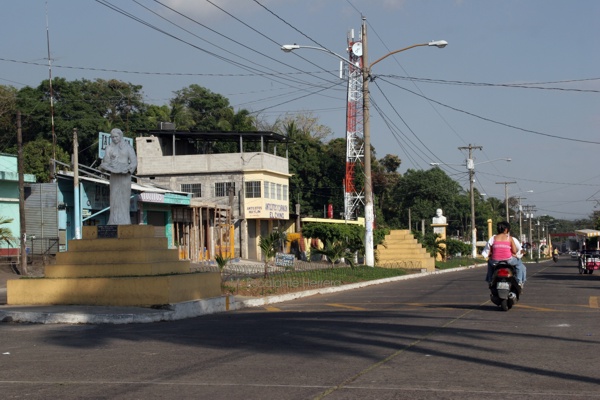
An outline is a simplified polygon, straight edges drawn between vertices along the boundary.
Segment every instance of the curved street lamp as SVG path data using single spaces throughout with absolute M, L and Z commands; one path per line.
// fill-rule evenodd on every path
M 363 84 L 362 88 L 363 100 L 363 134 L 364 150 L 365 188 L 365 265 L 374 267 L 374 242 L 373 238 L 374 212 L 371 179 L 371 174 L 370 113 L 369 115 L 370 105 L 368 85 L 371 76 L 371 69 L 375 64 L 392 55 L 417 47 L 426 46 L 441 48 L 447 47 L 448 42 L 444 40 L 432 41 L 425 43 L 417 44 L 393 51 L 368 64 L 366 17 L 363 16 L 361 30 L 362 46 L 362 74 Z M 327 49 L 313 46 L 304 46 L 295 44 L 291 45 L 290 44 L 281 46 L 281 50 L 285 52 L 290 52 L 297 49 L 310 49 L 322 51 L 334 56 L 342 60 L 348 64 L 355 66 L 352 62 L 340 55 Z

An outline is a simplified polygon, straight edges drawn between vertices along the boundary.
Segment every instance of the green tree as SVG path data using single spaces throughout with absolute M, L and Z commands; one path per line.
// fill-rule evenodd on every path
M 321 157 L 321 163 L 320 167 L 323 173 L 319 182 L 320 189 L 326 198 L 326 204 L 331 204 L 333 207 L 333 218 L 340 218 L 344 211 L 344 181 L 346 174 L 346 140 L 342 138 L 335 138 L 328 142 L 323 148 L 324 157 Z
M 62 78 L 54 78 L 53 82 L 54 106 L 54 133 L 57 145 L 69 154 L 72 150 L 73 130 L 77 128 L 80 152 L 79 163 L 90 166 L 97 160 L 98 146 L 98 131 L 108 132 L 115 127 L 121 128 L 127 137 L 132 137 L 131 132 L 141 128 L 147 128 L 149 123 L 145 116 L 146 105 L 142 100 L 141 86 L 114 80 L 78 80 L 70 82 Z M 52 114 L 50 104 L 49 82 L 45 80 L 37 88 L 25 87 L 19 90 L 17 105 L 23 114 L 23 139 L 24 143 L 38 139 L 45 139 L 52 142 Z
M 290 175 L 290 201 L 300 204 L 302 215 L 321 217 L 323 214 L 323 209 L 327 204 L 331 196 L 331 188 L 324 185 L 322 177 L 328 172 L 323 170 L 321 164 L 323 160 L 324 146 L 320 141 L 311 137 L 309 133 L 300 131 L 292 121 L 286 128 L 286 135 L 289 139 L 288 156 Z
M 250 131 L 255 130 L 255 121 L 248 111 L 243 109 L 236 113 L 230 104 L 228 99 L 221 95 L 212 92 L 208 89 L 195 84 L 193 84 L 188 87 L 175 92 L 175 97 L 170 102 L 172 110 L 172 121 L 176 123 L 177 128 L 181 130 L 200 131 Z
M 293 124 L 298 131 L 307 133 L 314 139 L 321 141 L 332 135 L 332 131 L 330 127 L 320 124 L 319 119 L 309 112 L 299 113 L 292 115 L 286 115 L 282 118 L 278 118 L 275 123 L 270 125 L 264 124 L 265 130 L 270 130 L 281 134 L 285 134 L 289 125 Z
M 353 252 L 363 250 L 363 239 L 365 232 L 364 227 L 354 224 L 317 223 L 314 222 L 305 224 L 302 228 L 302 233 L 305 238 L 313 238 L 321 240 L 325 244 L 342 243 Z
M 53 154 L 52 143 L 45 139 L 39 138 L 25 144 L 23 147 L 23 159 L 25 173 L 34 174 L 37 182 L 50 182 L 50 171 L 49 164 Z M 58 147 L 55 150 L 57 160 L 67 164 L 70 164 L 70 156 L 62 148 Z
M 391 195 L 390 207 L 385 210 L 386 221 L 394 221 L 395 228 L 408 227 L 408 210 L 410 209 L 412 221 L 419 221 L 423 219 L 430 221 L 437 208 L 442 208 L 445 215 L 449 216 L 448 229 L 461 229 L 460 221 L 455 220 L 457 215 L 463 215 L 465 203 L 459 200 L 466 195 L 460 185 L 439 168 L 433 168 L 428 170 L 407 170 L 394 189 Z
M 146 117 L 147 129 L 156 129 L 161 122 L 171 122 L 171 109 L 169 106 L 165 105 L 160 106 L 156 105 L 149 105 L 147 108 Z
M 394 201 L 394 191 L 397 187 L 402 177 L 400 173 L 397 171 L 401 164 L 401 159 L 397 156 L 389 154 L 378 160 L 373 160 L 372 169 L 373 193 L 376 200 L 376 214 L 378 226 L 389 226 L 398 227 L 402 226 L 397 217 Z
M 16 115 L 17 109 L 16 105 L 17 91 L 14 87 L 1 85 L 0 86 L 0 152 L 6 152 L 12 146 L 16 147 Z

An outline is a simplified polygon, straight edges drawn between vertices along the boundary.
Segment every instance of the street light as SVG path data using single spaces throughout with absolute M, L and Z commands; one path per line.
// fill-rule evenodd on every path
M 371 67 L 389 56 L 417 47 L 426 46 L 441 48 L 447 47 L 448 42 L 444 40 L 432 41 L 425 43 L 417 44 L 394 51 L 387 54 L 374 61 L 372 64 L 368 65 L 368 55 L 366 17 L 363 17 L 361 31 L 362 45 L 360 50 L 362 53 L 362 74 L 363 84 L 362 88 L 363 100 L 363 135 L 364 149 L 365 191 L 365 265 L 374 267 L 374 243 L 373 236 L 374 212 L 371 179 L 371 170 L 370 119 L 369 108 L 370 110 L 368 84 L 371 77 Z M 312 49 L 322 51 L 332 55 L 351 65 L 356 66 L 345 58 L 327 49 L 318 47 L 293 44 L 294 45 L 282 45 L 281 50 L 285 52 L 290 52 L 297 49 Z

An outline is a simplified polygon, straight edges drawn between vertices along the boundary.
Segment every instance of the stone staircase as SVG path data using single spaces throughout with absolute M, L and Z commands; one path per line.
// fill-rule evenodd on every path
M 155 227 L 148 225 L 121 225 L 117 226 L 84 226 L 82 239 L 69 241 L 69 251 L 57 254 L 56 264 L 46 266 L 44 278 L 7 280 L 7 305 L 74 305 L 151 307 L 221 296 L 221 277 L 219 272 L 191 272 L 190 261 L 179 261 L 178 249 L 169 249 L 166 237 L 155 237 Z M 112 228 L 108 230 L 99 228 Z
M 409 230 L 392 230 L 385 238 L 384 242 L 385 246 L 379 244 L 376 249 L 376 265 L 380 267 L 389 268 L 399 268 L 423 270 L 430 272 L 435 270 L 435 259 L 428 254 L 426 250 L 414 237 Z

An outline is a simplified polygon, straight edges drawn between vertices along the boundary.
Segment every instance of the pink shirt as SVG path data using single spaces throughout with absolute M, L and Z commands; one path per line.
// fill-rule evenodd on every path
M 502 241 L 494 240 L 492 247 L 492 251 L 491 258 L 495 260 L 506 260 L 512 257 L 511 245 L 510 241 Z

